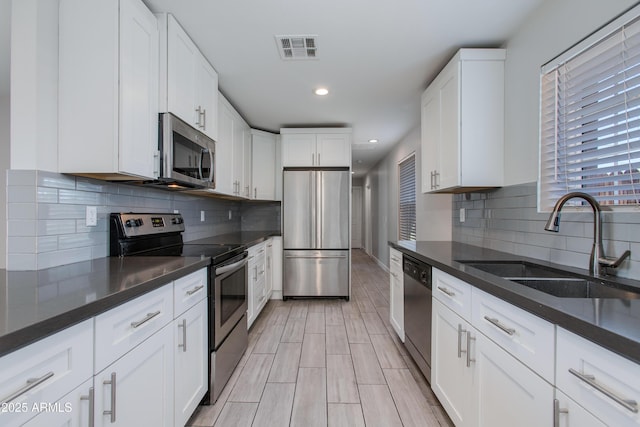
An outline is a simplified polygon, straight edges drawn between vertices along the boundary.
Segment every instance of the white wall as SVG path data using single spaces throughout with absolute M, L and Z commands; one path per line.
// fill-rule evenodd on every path
M 507 58 L 505 66 L 505 103 L 506 107 L 505 124 L 505 186 L 536 181 L 538 172 L 539 78 L 540 67 L 618 15 L 625 11 L 634 4 L 635 0 L 547 0 L 526 20 L 515 35 L 509 39 L 505 46 L 507 50 Z
M 386 265 L 389 261 L 388 241 L 398 240 L 398 164 L 411 153 L 415 153 L 416 159 L 416 185 L 419 186 L 421 173 L 420 126 L 410 130 L 408 135 L 396 145 L 388 155 L 369 171 L 365 178 L 365 210 L 370 210 L 371 214 L 372 241 L 370 254 Z M 452 202 L 451 195 L 446 194 L 438 195 L 426 195 L 421 193 L 418 186 L 416 205 L 416 231 L 418 240 L 451 240 L 452 220 Z

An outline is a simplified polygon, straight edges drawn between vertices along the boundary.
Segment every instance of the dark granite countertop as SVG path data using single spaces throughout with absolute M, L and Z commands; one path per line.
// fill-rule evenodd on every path
M 273 236 L 281 236 L 281 230 L 264 230 L 262 231 L 246 231 L 223 234 L 217 236 L 190 241 L 184 243 L 188 245 L 191 244 L 216 244 L 239 245 L 249 247 L 260 243 Z
M 12 271 L 0 270 L 0 356 L 110 309 L 120 304 L 209 265 L 211 258 L 181 257 L 130 257 L 122 258 L 108 257 L 36 271 Z
M 588 271 L 559 265 L 539 260 L 455 242 L 399 241 L 388 243 L 393 247 L 408 255 L 427 263 L 438 269 L 457 277 L 480 289 L 568 330 L 635 362 L 640 364 L 640 299 L 617 299 L 565 298 L 555 297 L 468 266 L 457 261 L 486 260 L 503 260 L 514 261 L 521 260 L 560 269 L 584 276 L 588 276 Z M 629 286 L 640 287 L 640 281 L 607 277 L 607 279 Z

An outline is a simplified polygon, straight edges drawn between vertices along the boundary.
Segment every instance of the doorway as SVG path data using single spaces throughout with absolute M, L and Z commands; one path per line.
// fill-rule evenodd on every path
M 357 186 L 352 188 L 352 213 L 351 236 L 351 249 L 358 249 L 363 247 L 363 214 L 363 187 Z

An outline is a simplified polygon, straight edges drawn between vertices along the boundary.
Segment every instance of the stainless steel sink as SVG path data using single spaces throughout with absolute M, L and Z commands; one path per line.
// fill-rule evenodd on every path
M 532 263 L 521 261 L 457 261 L 468 266 L 502 278 L 557 297 L 566 298 L 603 298 L 626 299 L 640 299 L 640 289 L 594 278 L 583 277 L 564 271 Z

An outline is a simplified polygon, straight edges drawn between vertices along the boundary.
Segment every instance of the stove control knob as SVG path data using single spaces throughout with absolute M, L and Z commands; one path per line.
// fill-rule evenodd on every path
M 126 227 L 130 228 L 135 226 L 135 224 L 134 220 L 128 219 L 130 220 L 126 220 L 125 225 Z
M 184 222 L 182 217 L 175 217 L 171 219 L 172 224 L 177 225 L 182 224 Z
M 140 218 L 136 219 L 135 220 L 135 226 L 138 227 L 143 225 L 143 220 Z

